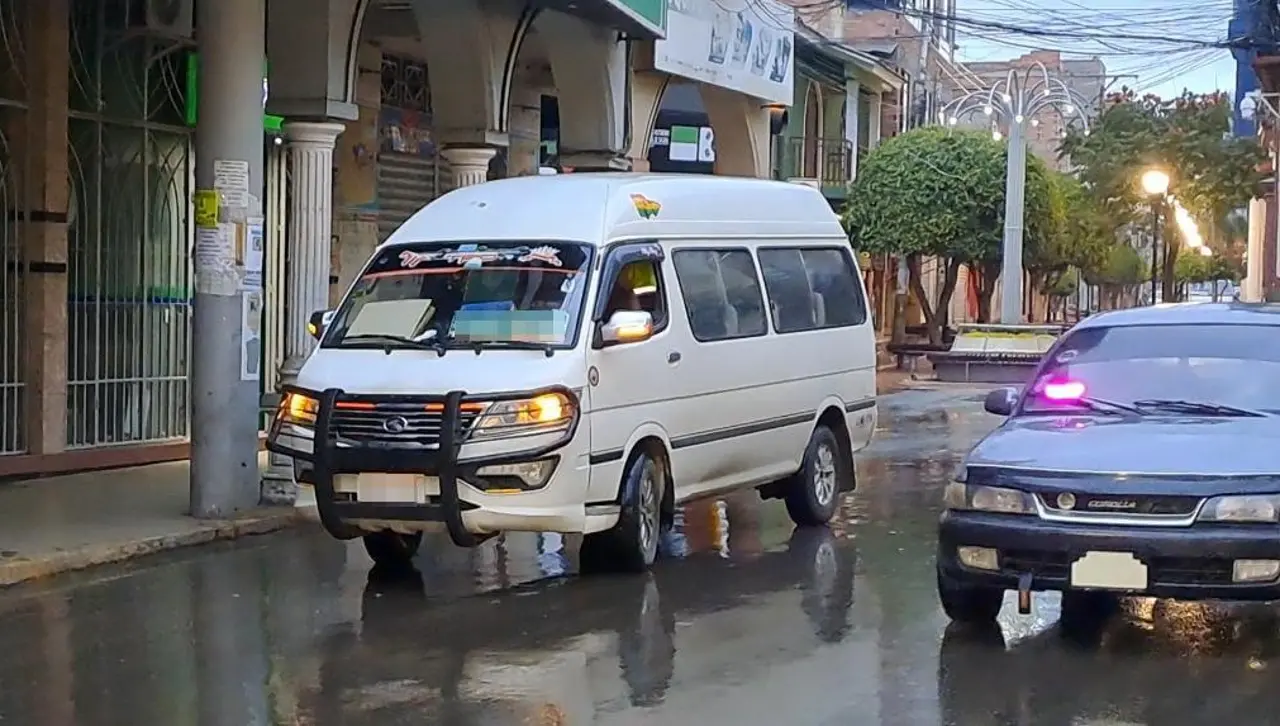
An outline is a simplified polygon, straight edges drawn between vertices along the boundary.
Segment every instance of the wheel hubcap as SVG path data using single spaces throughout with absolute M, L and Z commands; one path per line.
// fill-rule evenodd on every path
M 813 485 L 815 497 L 819 505 L 824 507 L 831 503 L 835 495 L 837 474 L 835 460 L 835 453 L 829 445 L 823 444 L 817 448 L 813 476 Z
M 649 552 L 655 547 L 658 529 L 659 511 L 657 491 L 657 482 L 652 464 L 646 467 L 640 483 L 639 502 L 639 529 L 640 543 L 643 552 Z

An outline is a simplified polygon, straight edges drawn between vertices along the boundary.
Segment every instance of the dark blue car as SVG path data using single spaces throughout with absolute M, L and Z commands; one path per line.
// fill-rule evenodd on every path
M 952 621 L 978 623 L 994 620 L 1007 590 L 1018 590 L 1020 612 L 1029 612 L 1032 592 L 1062 590 L 1064 612 L 1108 606 L 1117 594 L 1193 599 L 1280 600 L 1280 306 L 1231 303 L 1164 306 L 1110 312 L 1090 317 L 1064 335 L 1046 355 L 1025 388 L 991 391 L 985 409 L 1008 419 L 971 451 L 945 494 L 945 511 L 940 519 L 937 583 L 942 606 Z

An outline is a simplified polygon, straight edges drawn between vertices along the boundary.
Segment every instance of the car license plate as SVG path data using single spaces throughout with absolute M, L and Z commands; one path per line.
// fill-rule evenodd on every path
M 438 478 L 415 474 L 396 474 L 373 472 L 365 472 L 358 475 L 356 483 L 357 498 L 360 502 L 373 503 L 425 503 L 428 496 L 439 496 L 439 483 Z
M 1148 567 L 1129 552 L 1090 551 L 1072 563 L 1070 575 L 1072 587 L 1130 591 L 1144 591 L 1148 585 Z

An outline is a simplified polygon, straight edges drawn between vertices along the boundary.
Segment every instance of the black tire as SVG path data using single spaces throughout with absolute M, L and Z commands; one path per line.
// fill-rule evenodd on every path
M 366 550 L 376 567 L 387 568 L 403 568 L 410 567 L 413 559 L 421 544 L 423 537 L 423 533 L 403 534 L 389 530 L 383 530 L 363 535 L 363 542 Z
M 581 568 L 584 573 L 613 572 L 645 572 L 656 559 L 664 525 L 661 511 L 663 496 L 667 485 L 664 464 L 643 450 L 635 455 L 624 472 L 622 484 L 623 502 L 619 519 L 615 526 L 607 531 L 589 534 L 584 537 L 580 552 Z
M 793 522 L 800 526 L 821 526 L 827 524 L 834 516 L 837 509 L 841 484 L 850 474 L 842 448 L 836 435 L 826 426 L 820 425 L 813 431 L 806 450 L 800 471 L 795 474 L 788 486 L 785 498 L 786 508 Z
M 939 571 L 937 577 L 937 586 L 938 594 L 943 610 L 950 620 L 961 625 L 988 627 L 994 623 L 1003 605 L 1004 591 L 996 588 L 964 586 L 951 582 Z

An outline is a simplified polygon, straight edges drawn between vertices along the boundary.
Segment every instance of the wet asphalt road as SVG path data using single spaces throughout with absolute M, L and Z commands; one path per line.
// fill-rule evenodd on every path
M 647 577 L 575 577 L 576 543 L 556 536 L 514 535 L 472 551 L 425 545 L 414 578 L 371 574 L 363 550 L 302 531 L 188 552 L 0 593 L 0 725 L 185 726 L 424 724 L 447 726 L 621 724 L 913 726 L 1280 724 L 1280 630 L 1272 607 L 1239 609 L 1136 600 L 1088 641 L 1060 637 L 1055 598 L 1040 598 L 1031 617 L 1002 612 L 1002 632 L 978 637 L 949 630 L 935 599 L 933 580 L 934 525 L 940 490 L 967 447 L 997 422 L 980 411 L 980 391 L 946 389 L 900 393 L 882 404 L 878 442 L 859 462 L 859 485 L 830 529 L 793 531 L 781 504 L 747 495 L 685 507 L 665 560 Z

